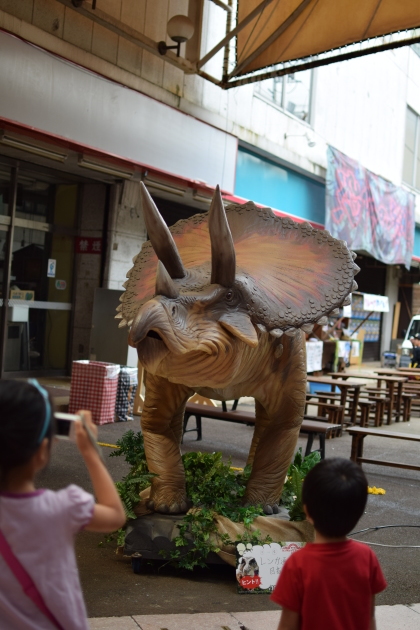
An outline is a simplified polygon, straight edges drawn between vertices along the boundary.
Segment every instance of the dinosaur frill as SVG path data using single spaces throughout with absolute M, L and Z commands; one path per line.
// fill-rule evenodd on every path
M 156 294 L 161 292 L 169 297 L 198 292 L 211 283 L 217 283 L 227 287 L 235 285 L 242 294 L 253 324 L 278 336 L 285 332 L 292 335 L 299 327 L 308 332 L 315 322 L 325 323 L 323 317 L 349 301 L 348 295 L 358 287 L 353 278 L 360 270 L 354 262 L 355 255 L 348 248 L 345 242 L 335 239 L 326 231 L 313 228 L 309 223 L 301 223 L 274 215 L 270 208 L 261 208 L 252 203 L 227 205 L 225 216 L 219 190 L 216 191 L 210 212 L 199 214 L 178 222 L 168 230 L 147 191 L 142 188 L 143 208 L 150 240 L 144 243 L 138 256 L 133 260 L 134 265 L 128 274 L 117 317 L 121 319 L 120 326 L 131 324 L 141 306 Z M 158 259 L 162 264 L 158 274 Z

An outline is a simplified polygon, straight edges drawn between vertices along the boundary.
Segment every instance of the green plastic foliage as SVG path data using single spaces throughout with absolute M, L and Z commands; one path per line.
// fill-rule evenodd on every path
M 270 537 L 263 538 L 258 530 L 251 531 L 250 526 L 257 516 L 264 515 L 261 507 L 243 505 L 246 483 L 251 473 L 251 467 L 246 467 L 241 474 L 231 469 L 231 462 L 223 463 L 221 453 L 210 453 L 193 452 L 184 454 L 182 458 L 185 472 L 187 494 L 193 505 L 192 509 L 184 516 L 179 527 L 179 535 L 174 539 L 175 550 L 171 552 L 160 552 L 172 563 L 179 567 L 191 570 L 197 566 L 206 566 L 206 559 L 211 552 L 220 552 L 219 544 L 232 545 L 239 541 L 255 545 L 272 542 Z M 145 456 L 142 433 L 129 430 L 117 442 L 118 450 L 111 452 L 111 457 L 123 456 L 131 466 L 130 472 L 116 486 L 123 503 L 128 519 L 136 519 L 135 508 L 140 501 L 139 493 L 149 486 L 154 475 L 149 472 Z M 316 451 L 304 459 L 300 448 L 288 470 L 288 476 L 282 496 L 282 503 L 290 510 L 290 520 L 304 520 L 301 499 L 302 482 L 308 471 L 321 459 Z M 229 540 L 228 534 L 220 535 L 216 528 L 215 514 L 224 516 L 232 521 L 244 523 L 245 531 L 236 541 Z M 123 544 L 124 531 L 120 529 L 117 533 L 118 544 Z
M 301 521 L 306 519 L 303 509 L 302 498 L 302 488 L 304 479 L 308 473 L 321 459 L 319 451 L 314 451 L 304 458 L 302 455 L 302 449 L 299 448 L 292 463 L 290 465 L 287 474 L 287 478 L 283 490 L 281 500 L 281 504 L 285 506 L 289 511 L 289 517 L 291 521 Z

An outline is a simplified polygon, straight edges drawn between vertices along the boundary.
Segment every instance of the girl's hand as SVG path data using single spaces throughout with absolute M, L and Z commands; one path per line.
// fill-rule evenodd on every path
M 75 423 L 75 431 L 76 443 L 79 450 L 83 456 L 88 455 L 96 451 L 96 450 L 80 420 L 76 420 Z M 81 410 L 77 412 L 77 415 L 83 416 L 85 421 L 94 437 L 97 438 L 98 431 L 97 426 L 93 423 L 92 418 L 91 412 L 86 410 Z

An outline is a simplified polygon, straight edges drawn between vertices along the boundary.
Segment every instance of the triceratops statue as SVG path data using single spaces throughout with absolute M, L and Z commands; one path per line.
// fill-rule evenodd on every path
M 128 274 L 117 317 L 121 319 L 120 326 L 129 325 L 129 344 L 137 349 L 139 361 L 145 369 L 145 399 L 141 423 L 149 470 L 154 474 L 148 508 L 163 513 L 182 513 L 189 509 L 180 450 L 185 404 L 194 392 L 218 400 L 233 400 L 245 395 L 254 397 L 256 402 L 256 423 L 248 460 L 253 469 L 246 488 L 245 503 L 262 505 L 266 514 L 276 512 L 287 470 L 294 452 L 304 411 L 306 390 L 305 332 L 310 332 L 316 322 L 324 324 L 337 307 L 350 303 L 349 294 L 358 287 L 353 278 L 359 270 L 345 242 L 336 240 L 326 231 L 315 229 L 309 224 L 275 216 L 270 208 L 260 208 L 251 203 L 229 205 L 225 211 L 219 189 L 215 193 L 209 211 L 178 222 L 169 230 L 146 189 L 141 183 L 142 208 L 149 237 Z

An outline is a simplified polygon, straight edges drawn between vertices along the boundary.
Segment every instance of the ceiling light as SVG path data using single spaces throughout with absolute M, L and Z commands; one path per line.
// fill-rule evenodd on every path
M 152 180 L 148 178 L 145 178 L 144 182 L 146 186 L 152 188 L 180 196 L 184 196 L 185 192 L 185 189 L 174 186 L 169 185 Z
M 198 202 L 209 204 L 211 203 L 212 199 L 212 197 L 203 195 L 198 192 L 199 191 L 194 190 L 193 193 L 193 199 Z
M 119 178 L 127 179 L 131 179 L 133 175 L 133 172 L 126 171 L 118 169 L 118 168 L 94 162 L 93 162 L 83 157 L 78 160 L 79 166 L 85 168 L 95 171 L 113 176 Z
M 175 15 L 167 22 L 167 32 L 170 38 L 177 43 L 175 46 L 168 46 L 165 41 L 160 41 L 158 44 L 158 50 L 161 55 L 165 55 L 168 49 L 177 49 L 177 55 L 179 58 L 180 52 L 180 44 L 187 41 L 194 35 L 194 26 L 191 20 L 186 15 Z
M 3 130 L 0 134 L 0 143 L 10 147 L 14 148 L 31 153 L 50 159 L 61 162 L 65 162 L 67 158 L 67 154 L 61 153 L 32 144 L 26 142 L 10 136 L 7 136 Z

